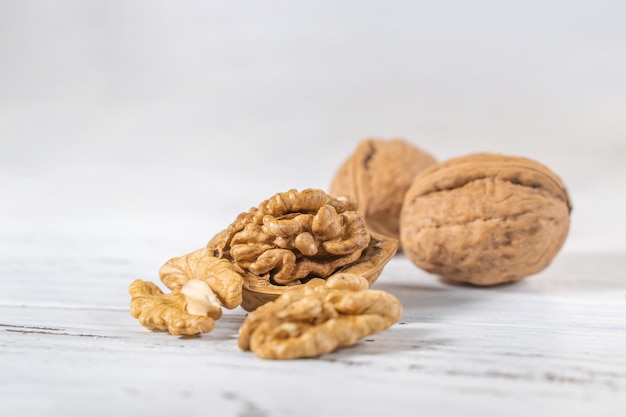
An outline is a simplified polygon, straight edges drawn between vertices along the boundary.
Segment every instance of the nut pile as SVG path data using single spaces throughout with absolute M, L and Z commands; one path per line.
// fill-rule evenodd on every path
M 403 310 L 399 300 L 390 293 L 368 289 L 400 247 L 416 266 L 449 281 L 485 286 L 517 281 L 546 268 L 563 245 L 569 231 L 571 204 L 565 185 L 557 175 L 544 165 L 527 158 L 487 153 L 479 153 L 438 162 L 429 154 L 402 140 L 385 141 L 369 139 L 361 142 L 354 153 L 337 170 L 328 194 L 320 189 L 291 190 L 277 194 L 238 216 L 227 228 L 213 237 L 205 247 L 183 256 L 171 259 L 159 270 L 161 280 L 172 292 L 165 294 L 154 283 L 137 280 L 130 285 L 131 313 L 147 329 L 166 331 L 173 335 L 195 335 L 211 331 L 222 314 L 222 307 L 230 309 L 240 306 L 249 312 L 240 329 L 238 346 L 266 359 L 289 359 L 318 356 L 355 343 L 360 339 L 388 328 L 399 320 Z
M 163 330 L 175 335 L 193 335 L 211 331 L 222 314 L 222 307 L 231 309 L 241 305 L 246 311 L 253 311 L 260 306 L 277 313 L 249 315 L 243 327 L 240 345 L 263 357 L 288 358 L 317 356 L 339 347 L 354 344 L 359 339 L 387 328 L 399 319 L 400 302 L 392 295 L 368 289 L 397 250 L 397 240 L 378 235 L 368 229 L 354 199 L 348 196 L 333 198 L 320 189 L 308 189 L 301 191 L 293 190 L 275 195 L 247 212 L 240 214 L 230 226 L 210 240 L 207 246 L 184 256 L 171 259 L 160 269 L 160 279 L 172 292 L 165 295 L 154 283 L 137 280 L 130 285 L 131 313 L 144 326 L 153 330 Z M 276 348 L 277 337 L 260 337 L 259 329 L 274 326 L 277 317 L 285 317 L 279 310 L 296 300 L 301 309 L 311 309 L 289 317 L 287 322 L 299 328 L 316 328 L 303 334 L 299 331 L 286 338 L 279 336 L 281 348 Z M 335 342 L 309 344 L 301 340 L 310 340 L 312 334 L 318 339 L 324 337 Z M 321 306 L 324 315 L 317 318 L 315 306 Z M 250 344 L 241 341 L 248 337 L 256 341 Z M 374 299 L 376 307 L 368 306 Z

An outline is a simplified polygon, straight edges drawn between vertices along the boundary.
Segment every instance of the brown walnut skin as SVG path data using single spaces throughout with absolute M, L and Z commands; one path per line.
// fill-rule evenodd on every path
M 433 166 L 419 174 L 406 194 L 401 214 L 400 237 L 404 252 L 415 265 L 450 281 L 485 286 L 517 281 L 546 268 L 563 245 L 569 231 L 571 204 L 565 185 L 559 177 L 544 165 L 526 158 L 486 153 L 481 153 L 452 159 Z
M 402 139 L 387 140 L 373 139 L 367 139 L 360 142 L 355 151 L 339 168 L 331 184 L 329 192 L 332 196 L 350 195 L 356 198 L 360 210 L 364 215 L 368 227 L 375 232 L 399 240 L 399 219 L 404 196 L 411 184 L 413 179 L 419 172 L 436 163 L 435 158 Z

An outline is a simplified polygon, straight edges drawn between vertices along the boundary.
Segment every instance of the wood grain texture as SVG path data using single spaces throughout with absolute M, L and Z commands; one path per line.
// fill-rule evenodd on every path
M 129 315 L 127 286 L 134 278 L 155 279 L 160 262 L 153 255 L 168 247 L 168 243 L 135 238 L 91 240 L 82 244 L 79 237 L 47 235 L 20 241 L 18 234 L 2 240 L 0 311 L 0 391 L 2 416 L 81 415 L 108 415 L 119 414 L 156 415 L 288 416 L 353 415 L 508 415 L 619 416 L 626 407 L 626 259 L 621 253 L 562 253 L 548 269 L 519 283 L 491 288 L 475 288 L 448 284 L 415 268 L 404 256 L 396 256 L 373 286 L 397 295 L 404 305 L 404 314 L 398 324 L 351 347 L 312 360 L 265 361 L 237 348 L 237 331 L 246 314 L 241 308 L 226 312 L 212 333 L 190 339 L 145 330 Z M 26 249 L 37 256 L 25 257 Z
M 0 417 L 157 416 L 281 417 L 371 416 L 452 417 L 625 417 L 626 413 L 626 128 L 624 1 L 580 2 L 394 2 L 390 5 L 371 2 L 148 2 L 69 1 L 0 1 Z M 363 137 L 400 135 L 441 161 L 481 151 L 523 156 L 545 163 L 565 181 L 574 206 L 568 241 L 549 268 L 516 284 L 485 289 L 448 285 L 421 271 L 401 256 L 392 259 L 374 285 L 401 298 L 405 313 L 398 324 L 355 345 L 313 360 L 264 361 L 236 347 L 237 332 L 246 314 L 241 308 L 226 312 L 212 333 L 194 339 L 146 331 L 130 316 L 128 286 L 134 279 L 157 280 L 159 268 L 169 259 L 199 249 L 240 214 L 279 191 L 330 186 L 333 174 Z

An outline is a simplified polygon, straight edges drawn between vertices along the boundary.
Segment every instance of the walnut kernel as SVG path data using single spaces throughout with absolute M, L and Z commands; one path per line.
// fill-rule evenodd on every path
M 129 292 L 131 296 L 131 306 L 130 311 L 132 316 L 138 319 L 141 325 L 151 330 L 167 331 L 173 335 L 194 335 L 209 332 L 214 328 L 215 322 L 221 315 L 221 310 L 207 310 L 207 314 L 199 315 L 187 310 L 187 298 L 181 292 L 181 288 L 174 290 L 169 294 L 164 294 L 154 283 L 140 280 L 135 280 L 129 287 Z
M 330 277 L 325 281 L 321 279 L 315 279 L 293 291 L 285 293 L 273 301 L 261 306 L 247 316 L 240 330 L 238 344 L 242 350 L 250 350 L 260 357 L 266 359 L 290 359 L 320 356 L 341 347 L 353 345 L 360 339 L 388 328 L 398 320 L 402 313 L 402 307 L 398 299 L 384 291 L 370 290 L 368 281 L 364 278 L 353 274 L 340 273 Z
M 221 316 L 221 308 L 216 296 L 209 286 L 203 281 L 196 279 L 191 279 L 184 284 L 181 288 L 180 293 L 185 296 L 186 304 L 186 309 L 189 314 L 204 316 L 212 316 L 216 311 L 218 316 Z
M 160 269 L 160 275 L 163 282 L 172 292 L 166 295 L 153 283 L 140 280 L 134 281 L 129 288 L 131 299 L 131 315 L 139 320 L 140 324 L 149 329 L 167 331 L 173 335 L 194 335 L 211 331 L 222 314 L 222 306 L 231 309 L 236 307 L 241 303 L 243 278 L 227 260 L 214 258 L 206 247 L 181 257 L 171 259 Z
M 335 198 L 318 189 L 306 189 L 301 191 L 293 190 L 277 194 L 245 213 L 240 214 L 228 228 L 214 237 L 207 245 L 208 250 L 217 257 L 229 261 L 244 277 L 242 307 L 249 311 L 289 290 L 314 278 L 325 278 L 339 271 L 351 271 L 363 275 L 372 282 L 377 278 L 386 262 L 394 255 L 397 248 L 397 241 L 371 233 L 357 207 L 356 201 L 352 197 L 342 196 Z

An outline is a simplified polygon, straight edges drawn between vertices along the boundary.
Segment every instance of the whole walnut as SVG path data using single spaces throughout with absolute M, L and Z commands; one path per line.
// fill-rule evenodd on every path
M 361 213 L 363 213 L 368 228 L 380 234 L 394 238 L 399 240 L 399 218 L 404 196 L 416 174 L 437 162 L 430 154 L 421 150 L 404 140 L 399 139 L 389 140 L 368 139 L 361 141 L 354 153 L 341 165 L 332 181 L 329 192 L 332 196 L 350 195 L 356 198 Z
M 571 205 L 565 185 L 559 177 L 544 165 L 526 158 L 485 153 L 451 159 L 433 166 L 418 175 L 406 194 L 401 213 L 400 236 L 403 249 L 408 258 L 420 268 L 452 281 L 483 285 L 492 285 L 519 280 L 546 268 L 563 245 L 569 230 Z

